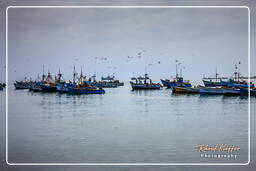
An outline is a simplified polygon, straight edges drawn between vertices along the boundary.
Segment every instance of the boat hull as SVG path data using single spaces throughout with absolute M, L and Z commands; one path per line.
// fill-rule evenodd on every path
M 57 92 L 57 90 L 56 86 L 52 86 L 41 84 L 40 86 L 43 92 Z
M 224 88 L 223 90 L 223 94 L 227 96 L 237 96 L 241 95 L 240 89 L 228 88 L 230 89 Z
M 240 93 L 243 95 L 248 95 L 249 91 L 249 90 L 244 88 L 240 88 Z M 256 89 L 252 89 L 254 90 L 250 90 L 250 95 L 252 96 L 256 96 Z
M 216 82 L 203 80 L 203 82 L 206 88 L 207 87 L 212 87 L 221 86 L 221 82 Z
M 68 88 L 68 92 L 71 94 L 104 94 L 105 92 L 105 90 L 101 89 L 84 89 L 72 88 Z
M 223 95 L 223 89 L 221 88 L 215 88 L 205 87 L 203 88 L 199 88 L 200 94 L 211 95 Z
M 196 94 L 200 93 L 199 89 L 197 88 L 183 87 L 173 87 L 172 90 L 173 93 L 182 94 Z
M 133 90 L 159 90 L 162 86 L 159 84 L 137 84 L 130 82 L 131 86 Z

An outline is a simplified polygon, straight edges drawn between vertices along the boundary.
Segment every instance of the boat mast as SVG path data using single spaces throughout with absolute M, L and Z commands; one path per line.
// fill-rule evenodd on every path
M 218 81 L 218 77 L 217 66 L 215 69 L 216 81 L 217 82 Z
M 42 81 L 45 81 L 45 77 L 46 77 L 44 70 L 44 64 L 43 66 L 43 70 Z
M 176 66 L 176 78 L 178 78 L 178 60 L 175 60 Z
M 76 79 L 75 81 L 76 77 L 76 73 L 75 66 L 73 68 L 73 84 L 75 84 L 75 83 Z

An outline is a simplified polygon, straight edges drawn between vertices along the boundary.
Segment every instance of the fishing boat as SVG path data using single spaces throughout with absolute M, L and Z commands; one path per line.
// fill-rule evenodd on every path
M 240 88 L 240 93 L 243 95 L 248 95 L 250 90 L 250 95 L 252 96 L 256 96 L 256 88 L 250 89 L 246 88 L 248 89 L 244 88 Z
M 241 95 L 240 89 L 236 88 L 225 88 L 227 87 L 223 88 L 223 94 L 227 96 L 237 96 Z
M 162 86 L 161 84 L 157 83 L 153 83 L 151 79 L 149 78 L 148 74 L 145 74 L 144 77 L 140 77 L 136 78 L 136 77 L 131 78 L 131 79 L 130 83 L 133 90 L 159 90 Z M 147 81 L 148 79 L 149 81 L 149 82 Z
M 36 82 L 32 85 L 31 86 L 29 89 L 30 91 L 35 92 L 42 92 L 43 91 L 40 85 L 41 85 L 41 82 Z
M 21 89 L 29 89 L 34 82 L 31 80 L 31 77 L 29 81 L 28 82 L 27 78 L 26 76 L 24 81 L 15 81 L 14 83 L 15 89 L 18 89 L 16 90 Z
M 217 68 L 215 71 L 215 77 L 206 77 L 204 76 L 202 80 L 206 88 L 207 87 L 215 87 L 222 86 L 221 82 L 223 82 L 221 81 L 229 78 L 225 77 L 219 77 L 219 75 L 217 71 Z
M 203 87 L 199 88 L 199 90 L 200 94 L 211 95 L 223 95 L 223 88 L 221 87 Z
M 73 87 L 68 87 L 68 93 L 73 94 L 104 94 L 105 92 L 105 90 L 104 89 L 89 85 L 90 84 L 86 84 L 86 82 L 81 83 L 83 84 L 78 84 L 77 86 Z
M 46 78 L 46 81 L 42 82 L 41 82 L 40 86 L 43 92 L 57 92 L 56 84 L 52 77 L 52 76 L 49 71 L 48 74 Z
M 102 81 L 95 81 L 95 76 L 94 79 L 93 84 L 98 87 L 101 88 L 116 88 L 120 86 L 123 86 L 124 84 L 125 83 L 121 82 L 117 79 L 116 80 L 114 74 L 113 76 L 109 76 L 109 74 L 107 77 L 103 77 L 102 75 L 101 80 Z
M 187 80 L 188 81 L 184 81 L 183 78 L 184 77 L 178 77 L 174 78 L 171 82 L 171 80 L 165 79 L 166 80 L 161 79 L 161 81 L 164 87 L 170 88 L 175 87 L 192 87 L 191 83 Z
M 254 84 L 250 82 L 251 83 L 247 83 L 244 79 L 245 78 L 247 78 L 242 76 L 241 75 L 238 69 L 238 65 L 242 63 L 239 62 L 238 64 L 235 64 L 235 70 L 233 74 L 229 80 L 227 81 L 222 81 L 220 82 L 221 86 L 226 87 L 241 88 L 254 88 L 255 86 Z
M 175 79 L 174 77 L 172 81 L 169 79 L 160 79 L 164 87 L 170 88 L 175 87 L 192 87 L 191 82 L 190 84 L 189 80 L 184 80 L 182 76 L 182 66 L 180 69 L 180 74 L 178 74 L 178 65 L 182 64 L 177 62 L 179 61 L 175 60 L 176 64 L 176 74 Z
M 200 93 L 199 88 L 185 87 L 178 87 L 174 86 L 173 88 L 172 86 L 172 91 L 173 93 L 182 94 L 196 94 Z
M 57 92 L 60 93 L 66 93 L 70 92 L 68 90 L 69 87 L 73 88 L 72 87 L 74 88 L 75 87 L 77 83 L 76 84 L 77 77 L 77 73 L 75 69 L 75 65 L 74 67 L 73 72 L 73 82 L 69 81 L 68 83 L 62 80 L 61 79 L 62 75 L 59 75 L 60 79 L 59 77 L 59 81 L 60 82 L 56 83 Z M 82 71 L 82 67 L 81 70 L 80 79 L 83 79 L 84 77 Z M 59 72 L 60 74 L 60 71 Z

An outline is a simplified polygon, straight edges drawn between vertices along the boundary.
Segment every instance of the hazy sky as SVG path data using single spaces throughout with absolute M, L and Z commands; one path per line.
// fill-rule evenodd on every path
M 235 63 L 241 62 L 240 70 L 243 75 L 247 75 L 248 55 L 248 12 L 247 8 L 233 9 L 176 9 L 178 8 L 162 9 L 158 8 L 154 9 L 90 9 L 86 8 L 72 9 L 52 9 L 10 8 L 8 14 L 9 30 L 9 72 L 10 80 L 21 79 L 27 76 L 35 77 L 38 73 L 42 75 L 42 66 L 45 65 L 45 70 L 54 74 L 60 68 L 63 73 L 65 79 L 71 79 L 73 66 L 74 64 L 79 72 L 82 66 L 85 75 L 96 73 L 99 78 L 104 75 L 115 73 L 116 77 L 121 79 L 126 80 L 133 76 L 144 74 L 146 63 L 148 72 L 155 82 L 161 78 L 168 78 L 175 75 L 175 59 L 179 60 L 185 68 L 183 72 L 185 79 L 200 81 L 203 75 L 209 76 L 213 76 L 216 66 L 220 75 L 231 76 L 234 70 Z M 142 52 L 141 58 L 137 57 L 139 52 Z M 255 68 L 251 73 L 255 76 Z M 108 60 L 101 60 L 104 56 Z

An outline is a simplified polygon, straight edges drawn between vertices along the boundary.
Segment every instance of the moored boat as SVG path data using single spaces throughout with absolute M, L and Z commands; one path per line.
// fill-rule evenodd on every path
M 171 88 L 175 86 L 178 87 L 192 87 L 191 83 L 187 80 L 185 81 L 182 76 L 182 66 L 180 69 L 180 74 L 178 74 L 178 65 L 182 64 L 177 62 L 179 61 L 177 60 L 175 60 L 176 64 L 176 75 L 174 79 L 172 81 L 168 79 L 160 79 L 164 87 Z M 183 68 L 185 68 L 184 66 Z
M 46 79 L 47 80 L 42 82 L 41 81 L 40 86 L 43 92 L 57 92 L 56 84 L 51 75 L 49 71 Z
M 183 77 L 176 77 L 173 81 L 166 79 L 165 80 L 161 79 L 161 81 L 164 87 L 170 88 L 175 87 L 192 87 L 191 83 L 189 81 L 185 81 L 184 82 Z
M 94 74 L 93 79 L 94 81 L 91 83 L 95 86 L 101 88 L 116 88 L 120 86 L 123 86 L 124 84 L 125 83 L 121 82 L 117 79 L 116 80 L 114 75 L 112 76 L 103 77 L 102 75 L 101 80 L 102 81 L 96 81 L 95 78 L 96 77 Z
M 133 90 L 159 90 L 162 86 L 161 84 L 157 83 L 153 83 L 151 79 L 149 78 L 148 74 L 145 74 L 144 77 L 137 77 L 139 78 L 133 77 L 130 82 L 130 83 Z M 148 79 L 149 81 L 149 82 L 147 81 Z

